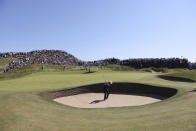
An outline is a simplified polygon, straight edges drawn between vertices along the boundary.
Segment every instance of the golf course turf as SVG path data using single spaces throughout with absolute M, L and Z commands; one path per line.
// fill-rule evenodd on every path
M 116 130 L 127 131 L 127 130 L 138 131 L 192 131 L 196 130 L 196 91 L 195 93 L 196 86 L 196 82 L 178 82 L 165 80 L 158 77 L 159 73 L 155 73 L 140 71 L 123 71 L 102 70 L 92 73 L 84 74 L 84 71 L 49 71 L 33 73 L 15 78 L 17 77 L 3 80 L 0 81 L 0 131 L 14 131 L 18 130 L 25 131 L 56 131 L 67 130 L 72 131 L 85 130 L 92 130 L 94 131 L 99 130 L 112 131 Z M 46 93 L 69 89 L 73 89 L 77 87 L 88 85 L 93 85 L 98 83 L 102 83 L 106 80 L 111 80 L 115 83 L 134 83 L 161 88 L 166 88 L 177 90 L 177 94 L 163 101 L 142 106 L 115 108 L 91 109 L 84 109 L 71 107 L 56 103 L 49 98 L 45 96 Z M 196 71 L 192 71 L 193 75 Z

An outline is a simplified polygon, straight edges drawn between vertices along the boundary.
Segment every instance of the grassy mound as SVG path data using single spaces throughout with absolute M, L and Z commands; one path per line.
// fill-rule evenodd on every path
M 153 67 L 149 68 L 146 68 L 140 69 L 141 71 L 150 72 L 155 72 L 166 73 L 170 70 L 167 68 L 158 68 Z
M 105 68 L 110 70 L 117 71 L 131 71 L 136 70 L 134 68 L 127 66 L 113 65 L 109 65 L 105 66 Z
M 170 73 L 168 74 L 158 76 L 163 79 L 174 81 L 187 82 L 196 82 L 196 70 L 181 69 L 176 69 L 174 70 Z

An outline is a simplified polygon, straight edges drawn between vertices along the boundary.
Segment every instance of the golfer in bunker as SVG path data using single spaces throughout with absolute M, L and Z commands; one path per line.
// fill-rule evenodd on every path
M 104 100 L 108 99 L 109 95 L 109 88 L 112 84 L 112 81 L 108 82 L 110 81 L 106 81 L 104 85 Z

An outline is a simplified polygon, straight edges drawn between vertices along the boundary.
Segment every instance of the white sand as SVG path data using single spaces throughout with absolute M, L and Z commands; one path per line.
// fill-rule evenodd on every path
M 82 94 L 70 96 L 58 98 L 53 100 L 55 101 L 62 104 L 74 107 L 85 108 L 98 108 L 115 107 L 132 106 L 136 106 L 143 105 L 160 101 L 162 100 L 150 97 L 144 96 L 131 95 L 115 94 L 110 94 L 108 99 L 105 101 L 103 101 L 104 95 L 103 93 L 85 93 L 87 94 Z

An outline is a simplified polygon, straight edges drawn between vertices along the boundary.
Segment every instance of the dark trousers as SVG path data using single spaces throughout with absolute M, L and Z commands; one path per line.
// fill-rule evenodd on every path
M 107 88 L 105 91 L 104 89 L 104 100 L 108 99 L 109 95 L 109 92 Z

